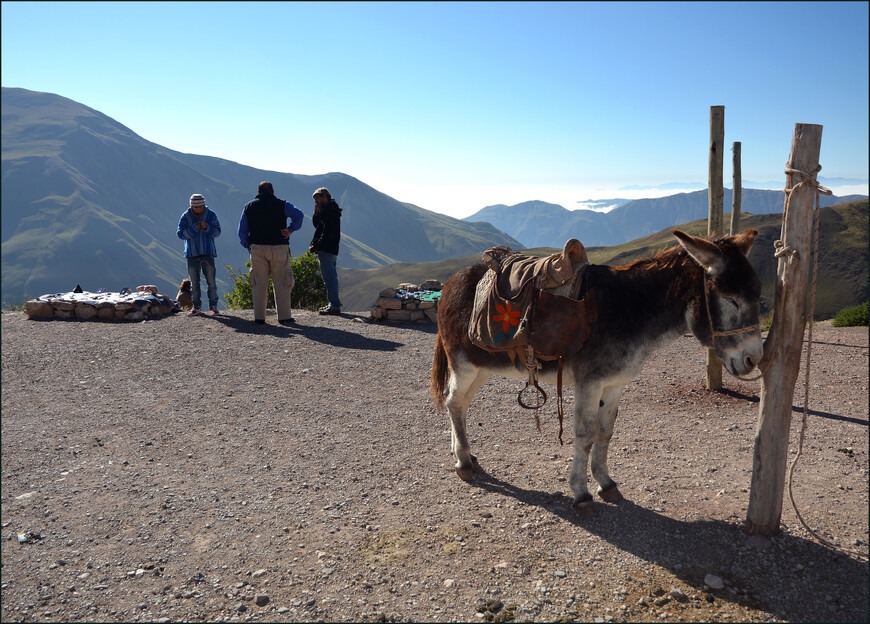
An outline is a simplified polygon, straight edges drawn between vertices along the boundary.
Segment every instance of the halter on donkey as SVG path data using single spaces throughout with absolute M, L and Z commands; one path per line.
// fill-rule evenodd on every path
M 760 282 L 746 257 L 758 232 L 749 229 L 739 235 L 710 241 L 674 231 L 680 246 L 624 267 L 589 265 L 586 269 L 587 287 L 595 292 L 597 319 L 592 323 L 588 338 L 577 353 L 565 358 L 561 368 L 566 382 L 575 386 L 573 425 L 575 441 L 570 480 L 575 506 L 583 506 L 593 500 L 587 489 L 587 464 L 591 461 L 592 474 L 603 497 L 618 497 L 618 491 L 607 467 L 607 455 L 620 397 L 626 384 L 639 374 L 646 358 L 657 349 L 689 330 L 704 346 L 713 346 L 728 372 L 741 376 L 752 370 L 762 356 L 762 341 L 758 327 Z M 466 429 L 466 412 L 474 395 L 492 373 L 522 378 L 529 374 L 523 364 L 505 353 L 491 352 L 474 344 L 469 336 L 469 311 L 473 309 L 476 287 L 488 269 L 480 264 L 456 272 L 444 285 L 438 309 L 438 332 L 432 370 L 432 391 L 437 407 L 448 409 L 452 427 L 452 450 L 456 458 L 457 475 L 469 480 L 480 467 L 470 450 Z M 539 378 L 548 383 L 558 383 L 559 366 L 557 361 L 542 361 Z M 571 326 L 557 323 L 549 328 L 554 335 Z

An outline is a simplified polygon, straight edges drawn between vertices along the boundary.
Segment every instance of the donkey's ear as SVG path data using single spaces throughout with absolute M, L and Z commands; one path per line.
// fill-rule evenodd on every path
M 673 234 L 678 238 L 679 242 L 692 258 L 707 272 L 712 275 L 719 274 L 724 268 L 724 261 L 720 249 L 713 243 L 704 239 L 695 237 L 676 229 Z
M 740 248 L 744 255 L 748 256 L 749 252 L 758 233 L 757 229 L 748 229 L 733 237 L 734 243 Z

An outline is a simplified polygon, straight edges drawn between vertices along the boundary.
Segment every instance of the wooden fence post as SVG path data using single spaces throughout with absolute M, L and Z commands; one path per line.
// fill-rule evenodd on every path
M 710 106 L 710 144 L 708 162 L 708 235 L 721 235 L 723 231 L 723 207 L 724 199 L 723 176 L 724 115 L 724 106 Z M 707 353 L 706 386 L 707 390 L 719 390 L 722 386 L 722 365 L 713 348 L 708 348 Z
M 739 233 L 740 223 L 740 215 L 742 199 L 742 183 L 741 160 L 741 142 L 734 142 L 732 147 L 733 153 L 732 162 L 733 180 L 732 203 L 731 220 L 729 234 L 733 236 Z
M 777 273 L 773 322 L 764 346 L 764 354 L 760 368 L 763 372 L 759 419 L 756 432 L 749 505 L 747 511 L 746 528 L 750 534 L 772 535 L 778 532 L 781 517 L 794 389 L 800 366 L 805 327 L 808 286 L 811 264 L 811 237 L 816 190 L 809 185 L 801 185 L 785 197 L 788 210 L 784 211 L 781 241 L 794 252 L 779 256 Z M 819 161 L 822 125 L 796 124 L 787 168 L 805 172 L 815 180 Z M 786 189 L 792 189 L 802 181 L 793 174 L 787 174 Z

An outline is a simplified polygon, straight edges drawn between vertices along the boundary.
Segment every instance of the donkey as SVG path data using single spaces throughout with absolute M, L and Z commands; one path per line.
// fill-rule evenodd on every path
M 570 477 L 574 508 L 579 512 L 591 507 L 593 498 L 587 488 L 587 464 L 591 456 L 591 472 L 603 500 L 616 501 L 623 499 L 608 471 L 607 456 L 620 398 L 626 384 L 639 374 L 646 359 L 657 349 L 690 331 L 703 346 L 712 347 L 731 375 L 746 375 L 758 364 L 764 351 L 759 326 L 760 282 L 747 257 L 758 230 L 746 230 L 738 235 L 711 240 L 695 237 L 675 229 L 679 245 L 626 266 L 589 265 L 587 272 L 589 287 L 596 292 L 598 314 L 589 337 L 579 353 L 563 362 L 564 383 L 576 386 L 573 413 L 574 453 Z M 482 468 L 471 451 L 466 431 L 466 413 L 474 395 L 492 374 L 527 378 L 528 372 L 520 362 L 515 363 L 504 353 L 493 353 L 472 344 L 467 333 L 477 283 L 488 269 L 482 263 L 455 272 L 444 285 L 438 307 L 438 330 L 431 374 L 431 391 L 437 410 L 448 409 L 452 427 L 452 451 L 458 476 L 466 481 Z M 542 361 L 541 380 L 556 384 L 557 363 Z

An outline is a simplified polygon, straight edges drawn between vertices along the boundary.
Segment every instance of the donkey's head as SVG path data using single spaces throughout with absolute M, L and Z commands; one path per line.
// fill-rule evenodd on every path
M 763 345 L 759 325 L 759 304 L 761 288 L 760 282 L 747 257 L 758 230 L 750 229 L 735 236 L 718 239 L 714 241 L 691 236 L 679 230 L 673 232 L 689 255 L 702 269 L 704 278 L 698 283 L 699 295 L 690 310 L 692 331 L 698 340 L 707 346 L 713 346 L 717 355 L 729 372 L 735 375 L 746 375 L 760 362 L 763 352 Z

